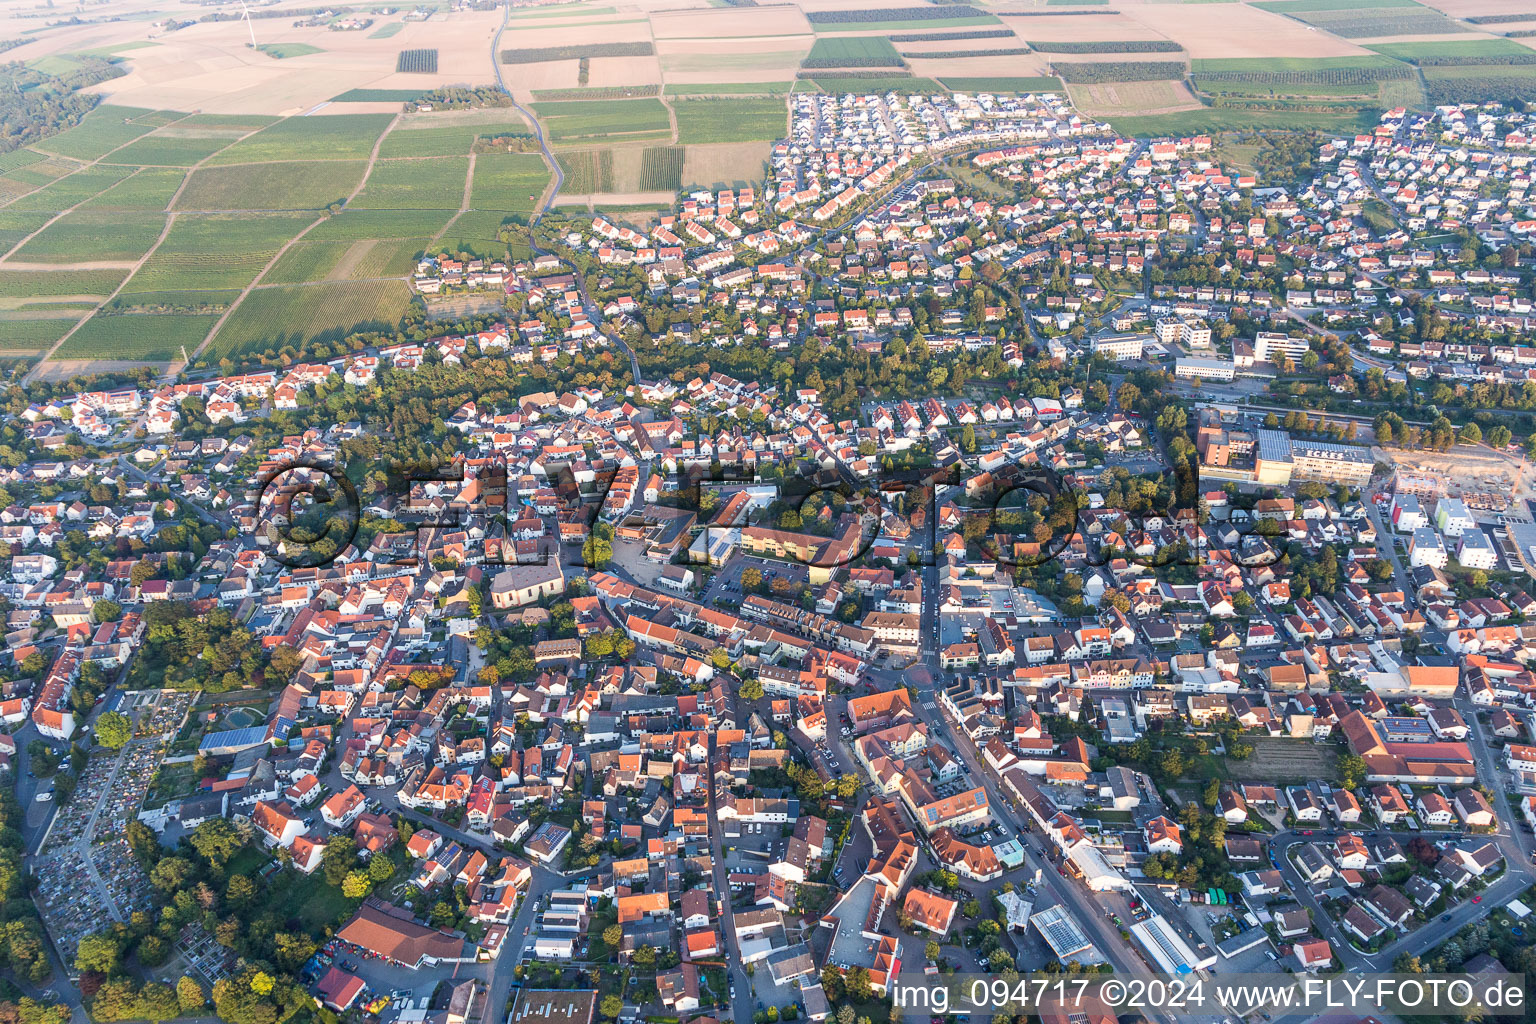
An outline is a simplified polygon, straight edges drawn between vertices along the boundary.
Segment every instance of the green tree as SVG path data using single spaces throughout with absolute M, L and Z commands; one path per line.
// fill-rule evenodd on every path
M 355 845 L 350 838 L 341 837 L 330 840 L 322 856 L 322 868 L 326 882 L 332 886 L 340 886 L 352 870 L 356 860 Z
M 394 863 L 387 857 L 376 853 L 370 860 L 368 864 L 368 873 L 371 880 L 376 883 L 381 883 L 386 881 L 394 875 Z
M 611 1020 L 616 1019 L 623 1010 L 623 1000 L 617 993 L 611 993 L 603 998 L 599 1008 L 602 1016 Z
M 178 1005 L 182 1013 L 189 1015 L 202 1010 L 206 1004 L 206 997 L 200 985 L 191 977 L 184 975 L 178 981 L 176 987 L 176 994 Z
M 928 961 L 936 963 L 940 959 L 941 953 L 941 945 L 936 941 L 928 941 L 925 946 L 925 957 Z
M 611 949 L 617 949 L 622 942 L 623 936 L 623 930 L 621 926 L 616 923 L 607 927 L 603 932 L 602 937 L 605 945 Z
M 350 899 L 361 899 L 371 892 L 373 883 L 367 871 L 355 870 L 348 873 L 343 880 L 341 888 L 344 896 Z
M 764 695 L 764 689 L 760 680 L 755 678 L 747 680 L 741 684 L 738 692 L 741 699 L 748 701 L 755 701 L 761 699 Z
M 108 711 L 99 716 L 97 722 L 97 740 L 104 747 L 111 750 L 121 749 L 132 737 L 131 723 L 125 715 L 115 711 Z
M 138 1015 L 152 1024 L 161 1024 L 180 1015 L 180 1006 L 176 991 L 166 984 L 151 982 L 144 985 L 138 994 L 137 1007 Z
M 191 836 L 191 846 L 217 871 L 222 871 L 227 862 L 245 845 L 241 835 L 227 819 L 213 818 L 199 825 Z
M 116 621 L 122 614 L 123 610 L 120 604 L 112 600 L 103 598 L 95 601 L 92 607 L 92 617 L 99 623 Z
M 110 975 L 120 966 L 122 949 L 119 940 L 111 934 L 103 932 L 84 936 L 78 946 L 75 961 L 76 968 L 83 972 L 91 972 Z

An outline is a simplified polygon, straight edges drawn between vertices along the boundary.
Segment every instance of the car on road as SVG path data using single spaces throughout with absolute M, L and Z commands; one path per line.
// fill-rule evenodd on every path
M 48 802 L 53 800 L 54 794 L 52 790 L 45 790 L 36 794 L 35 801 L 38 802 Z
M 1451 919 L 1451 915 L 1447 913 L 1441 916 L 1442 922 L 1449 922 Z
M 1477 904 L 1482 902 L 1483 897 L 1479 895 L 1472 898 L 1472 903 Z
M 1304 836 L 1310 836 L 1314 835 L 1313 830 L 1303 830 L 1301 834 Z

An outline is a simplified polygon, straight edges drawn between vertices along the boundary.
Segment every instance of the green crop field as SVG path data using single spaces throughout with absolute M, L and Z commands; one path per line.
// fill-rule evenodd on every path
M 752 82 L 689 84 L 669 84 L 665 86 L 665 95 L 669 97 L 688 96 L 740 95 L 788 95 L 793 84 L 789 82 L 759 83 Z
M 1511 39 L 1494 39 L 1466 40 L 1449 40 L 1371 45 L 1367 48 L 1385 56 L 1410 61 L 1422 58 L 1439 57 L 1467 57 L 1471 58 L 1507 56 L 1536 57 L 1536 51 Z
M 356 102 L 392 102 L 403 103 L 413 101 L 423 95 L 424 90 L 416 89 L 382 89 L 354 88 L 332 98 L 331 102 L 339 103 Z
M 390 38 L 399 33 L 405 26 L 404 21 L 396 21 L 385 24 L 370 34 L 369 38 L 380 39 Z
M 1251 5 L 1273 13 L 1288 14 L 1299 12 L 1328 11 L 1370 8 L 1395 8 L 1423 6 L 1415 0 L 1264 0 Z
M 480 131 L 479 127 L 466 125 L 444 125 L 446 126 L 414 129 L 397 129 L 386 136 L 380 148 L 380 158 L 447 156 L 465 155 L 469 153 Z M 526 126 L 520 126 L 518 130 L 526 130 Z
M 472 186 L 471 204 L 475 210 L 525 214 L 533 210 L 550 177 L 549 169 L 537 154 L 484 154 L 477 157 Z
M 9 271 L 0 266 L 0 297 L 32 299 L 53 298 L 69 296 L 89 296 L 104 297 L 110 294 L 127 275 L 127 270 L 78 270 L 64 269 L 46 272 L 30 271 Z
M 381 161 L 376 163 L 362 191 L 350 204 L 359 209 L 459 209 L 468 171 L 469 157 L 445 157 L 425 160 Z
M 1284 12 L 1296 20 L 1347 39 L 1384 37 L 1398 35 L 1422 35 L 1455 33 L 1471 31 L 1467 25 L 1453 20 L 1437 11 L 1422 7 L 1371 7 L 1359 8 L 1352 6 L 1347 8 L 1289 12 Z
M 76 126 L 35 144 L 35 148 L 41 151 L 82 160 L 94 160 L 152 130 L 153 126 L 135 123 L 128 119 L 151 113 L 147 110 L 103 104 L 93 110 Z
M 94 166 L 61 178 L 46 186 L 19 198 L 8 206 L 8 210 L 46 210 L 61 212 L 102 193 L 133 173 L 132 168 L 120 167 Z
M 534 111 L 545 126 L 551 140 L 614 136 L 643 137 L 670 130 L 670 122 L 666 108 L 656 98 L 619 101 L 540 102 L 533 104 Z
M 113 313 L 141 313 L 186 315 L 219 314 L 228 308 L 239 296 L 240 289 L 215 289 L 209 290 L 137 292 L 119 294 L 107 304 L 105 311 Z
M 275 116 L 252 114 L 205 113 L 186 116 L 177 123 L 177 128 L 190 129 L 237 130 L 252 131 L 270 126 L 283 119 Z
M 805 80 L 813 83 L 825 93 L 851 93 L 864 95 L 877 94 L 893 91 L 903 94 L 916 93 L 935 93 L 949 91 L 932 78 L 912 76 L 851 77 L 804 72 Z
M 1410 76 L 1413 72 L 1399 61 L 1384 56 L 1359 55 L 1354 56 L 1314 58 L 1240 58 L 1196 59 L 1191 62 L 1193 74 L 1199 75 L 1236 74 L 1255 72 L 1271 73 L 1284 72 L 1325 72 L 1367 70 Z
M 163 211 L 188 173 L 182 168 L 147 168 L 136 173 L 84 203 L 80 209 L 101 211 L 126 210 Z
M 360 241 L 380 239 L 431 236 L 443 228 L 452 218 L 451 212 L 443 210 L 356 210 L 348 207 L 339 214 L 328 217 L 305 235 L 304 242 L 334 241 Z
M 164 227 L 165 216 L 155 213 L 105 213 L 93 211 L 75 211 L 54 222 L 17 251 L 13 258 L 22 262 L 70 263 L 96 261 L 125 261 L 137 259 L 150 249 Z
M 354 245 L 364 246 L 371 243 L 364 241 L 308 241 L 312 231 L 304 240 L 289 248 L 263 279 L 263 284 L 300 284 L 313 281 L 325 280 L 338 266 Z
M 879 36 L 860 36 L 839 38 L 818 38 L 802 63 L 802 67 L 809 69 L 861 67 L 904 67 L 902 59 L 889 39 Z
M 127 284 L 126 292 L 174 291 L 237 288 L 248 285 L 283 244 L 311 222 L 312 216 L 207 216 L 185 215 L 179 217 L 165 240 Z
M 340 337 L 355 330 L 394 329 L 412 301 L 408 286 L 402 281 L 380 282 L 329 282 L 322 284 L 257 289 L 251 292 L 220 329 L 204 355 L 215 360 L 225 355 L 276 350 L 316 338 Z
M 179 357 L 182 345 L 190 352 L 202 341 L 217 319 L 216 315 L 169 315 L 124 314 L 92 316 L 56 353 L 58 359 L 90 359 L 167 361 Z
M 202 129 L 196 134 L 186 134 L 170 129 L 139 138 L 103 159 L 108 163 L 141 166 L 192 166 L 237 141 L 242 133 L 237 130 L 218 133 Z
M 562 187 L 564 193 L 575 195 L 608 192 L 613 191 L 613 151 L 609 149 L 561 152 L 557 159 L 564 176 Z
M 79 314 L 64 316 L 38 317 L 19 319 L 8 316 L 0 317 L 0 351 L 11 353 L 35 353 L 43 350 L 57 342 L 64 334 L 78 322 Z
M 1061 92 L 1063 88 L 1059 79 L 1049 76 L 1034 77 L 947 77 L 940 79 L 945 87 L 958 92 L 1018 93 L 1053 92 Z
M 28 236 L 43 227 L 55 214 L 48 211 L 22 211 L 0 210 L 0 253 L 7 251 Z
M 640 188 L 644 191 L 676 191 L 681 188 L 686 151 L 682 146 L 670 147 L 654 147 L 646 149 L 642 156 Z
M 364 161 L 320 161 L 316 162 L 277 162 L 228 166 L 208 166 L 195 170 L 177 202 L 177 209 L 197 211 L 252 210 L 317 210 L 344 200 L 360 181 L 366 167 Z
M 460 215 L 450 224 L 436 246 L 437 250 L 452 251 L 463 251 L 486 257 L 503 255 L 506 250 L 506 245 L 499 240 L 498 233 L 501 227 L 509 218 L 508 214 L 496 211 L 480 211 L 472 210 Z
M 677 121 L 679 144 L 760 141 L 774 141 L 788 135 L 788 114 L 784 101 L 768 98 L 739 98 L 735 99 L 693 99 L 676 101 L 673 105 Z
M 210 162 L 219 165 L 290 160 L 360 159 L 368 157 L 375 141 L 393 119 L 390 114 L 345 114 L 324 116 L 287 118 L 269 126 L 217 154 Z
M 284 43 L 261 44 L 256 49 L 275 59 L 286 59 L 326 52 L 321 48 L 301 42 L 288 42 Z

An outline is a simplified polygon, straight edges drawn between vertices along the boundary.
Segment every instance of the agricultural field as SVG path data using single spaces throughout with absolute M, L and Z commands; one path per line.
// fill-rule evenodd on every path
M 78 125 L 63 132 L 49 137 L 36 144 L 34 148 L 42 152 L 82 160 L 95 160 L 151 131 L 156 125 L 142 124 L 128 119 L 151 113 L 144 109 L 102 104 L 85 116 Z
M 163 168 L 152 167 L 140 170 L 82 204 L 81 210 L 143 210 L 164 211 L 187 175 L 187 171 L 181 168 Z
M 643 152 L 639 186 L 639 191 L 676 191 L 682 187 L 682 177 L 687 151 L 682 147 L 650 147 Z
M 1171 40 L 1073 41 L 1031 41 L 1027 44 L 1037 51 L 1045 53 L 1094 54 L 1155 52 L 1179 52 L 1183 47 Z
M 531 212 L 548 183 L 550 172 L 540 156 L 533 154 L 485 154 L 477 157 L 472 184 L 471 205 L 475 210 L 522 214 Z
M 804 72 L 801 84 L 809 83 L 826 93 L 855 93 L 868 95 L 892 91 L 907 93 L 920 93 L 941 92 L 946 90 L 938 82 L 926 77 L 880 76 L 838 76 L 834 73 L 824 73 Z
M 1513 57 L 1536 62 L 1536 50 L 1509 39 L 1477 39 L 1473 40 L 1449 40 L 1371 45 L 1369 49 L 1383 55 L 1412 63 L 1429 62 L 1437 58 L 1452 58 L 1474 60 L 1485 58 L 1495 65 L 1500 57 Z
M 1204 107 L 1188 111 L 1141 116 L 1133 115 L 1110 116 L 1106 119 L 1118 133 L 1143 137 L 1179 136 L 1251 129 L 1311 130 L 1352 134 L 1368 130 L 1377 120 L 1374 111 L 1349 108 L 1325 111 L 1259 110 L 1229 107 Z
M 362 190 L 350 205 L 358 209 L 459 209 L 469 166 L 468 157 L 445 157 L 432 159 L 376 162 Z
M 1088 84 L 1118 82 L 1133 82 L 1178 79 L 1184 78 L 1185 68 L 1183 61 L 1159 61 L 1137 62 L 1114 61 L 1110 62 L 1052 62 L 1051 69 L 1065 82 L 1071 84 Z
M 1519 100 L 1527 103 L 1536 102 L 1536 66 L 1496 66 L 1498 65 L 1427 67 L 1423 71 L 1427 101 L 1433 104 L 1453 104 L 1471 102 L 1486 96 L 1498 96 L 1508 100 Z
M 370 153 L 375 142 L 393 119 L 390 114 L 341 114 L 322 117 L 293 117 L 277 121 L 216 154 L 208 163 L 215 165 L 293 160 L 365 159 Z
M 1428 8 L 1380 7 L 1368 7 L 1357 9 L 1319 10 L 1289 13 L 1289 17 L 1346 39 L 1371 38 L 1392 36 L 1460 33 L 1470 31 L 1469 27 Z
M 99 165 L 62 177 L 40 189 L 22 196 L 5 208 L 10 211 L 43 210 L 60 212 L 102 194 L 134 173 L 130 168 Z
M 348 90 L 332 98 L 331 102 L 340 103 L 404 103 L 414 101 L 424 94 L 422 89 L 374 89 L 360 88 Z
M 167 292 L 191 290 L 241 288 L 250 282 L 284 243 L 313 221 L 313 215 L 222 215 L 210 216 L 180 215 L 165 240 L 125 286 L 124 292 Z
M 1299 784 L 1314 779 L 1335 777 L 1337 753 L 1335 748 L 1308 740 L 1258 736 L 1245 737 L 1243 741 L 1254 746 L 1254 754 L 1242 760 L 1224 758 L 1225 764 L 1231 778 L 1247 781 L 1262 781 L 1280 784 Z
M 428 74 L 436 74 L 438 67 L 438 51 L 434 49 L 410 49 L 400 51 L 398 55 L 395 69 L 397 73 Z
M 263 44 L 256 47 L 259 51 L 275 59 L 286 59 L 311 55 L 325 52 L 322 48 L 300 42 Z
M 978 8 L 955 4 L 938 6 L 810 11 L 805 14 L 815 31 L 821 33 L 856 32 L 875 30 L 900 32 L 923 29 L 998 24 L 998 18 Z
M 405 281 L 343 282 L 255 289 L 228 317 L 203 354 L 210 360 L 257 351 L 276 350 L 317 338 L 340 337 L 355 330 L 393 329 L 409 307 L 412 297 Z
M 55 354 L 57 359 L 85 359 L 134 360 L 165 362 L 179 357 L 182 345 L 189 354 L 202 341 L 217 320 L 216 315 L 134 314 L 103 315 L 98 313 L 82 325 Z
M 1165 113 L 1198 107 L 1198 102 L 1183 82 L 1160 80 L 1156 81 L 1123 82 L 1074 86 L 1071 91 L 1074 104 L 1085 112 L 1098 116 L 1130 115 Z
M 765 173 L 772 144 L 767 142 L 714 145 L 692 145 L 687 147 L 681 175 L 682 188 L 749 185 L 760 185 Z
M 1286 14 L 1357 9 L 1418 7 L 1423 6 L 1415 0 L 1262 0 L 1251 5 L 1274 13 Z
M 369 37 L 371 39 L 387 39 L 392 37 L 404 29 L 405 25 L 403 21 L 395 21 L 383 25 L 372 32 Z
M 128 274 L 127 269 L 63 269 L 55 271 L 23 271 L 7 270 L 0 264 L 0 298 L 13 299 L 45 299 L 62 300 L 67 298 L 98 299 L 108 297 Z
M 76 313 L 71 315 L 19 318 L 13 315 L 0 314 L 0 353 L 7 356 L 36 354 L 55 343 L 78 322 L 80 315 Z
M 177 210 L 202 211 L 256 210 L 318 210 L 345 200 L 362 179 L 367 163 L 355 161 L 287 162 L 283 161 L 225 166 L 206 166 L 193 171 L 177 202 Z
M 138 166 L 169 166 L 190 167 L 239 140 L 246 132 L 242 130 L 196 129 L 179 129 L 172 126 L 142 137 L 115 151 L 104 159 L 108 163 Z
M 157 213 L 108 213 L 81 210 L 73 212 L 54 222 L 15 252 L 11 258 L 17 262 L 73 264 L 134 261 L 150 250 L 163 229 L 166 217 Z
M 1284 74 L 1297 76 L 1296 81 L 1310 80 L 1302 76 L 1313 76 L 1318 83 L 1334 81 L 1343 73 L 1358 72 L 1363 77 L 1411 77 L 1413 71 L 1401 62 L 1379 54 L 1338 57 L 1274 59 L 1270 58 L 1202 59 L 1192 60 L 1192 72 L 1196 75 L 1222 75 Z M 1372 47 L 1380 52 L 1382 47 Z
M 564 176 L 562 189 L 565 193 L 580 195 L 613 191 L 613 149 L 600 149 L 561 152 L 557 158 Z
M 732 95 L 788 95 L 793 85 L 789 82 L 738 82 L 734 83 L 671 84 L 665 85 L 665 96 L 670 97 Z
M 940 80 L 945 87 L 958 92 L 1018 93 L 1060 92 L 1063 87 L 1060 79 L 1050 76 L 1036 77 L 947 77 Z
M 647 41 L 580 44 L 563 46 L 511 49 L 505 49 L 500 52 L 500 59 L 503 64 L 526 64 L 552 61 L 602 57 L 651 56 L 655 51 L 653 43 Z
M 860 36 L 839 38 L 818 38 L 809 53 L 802 63 L 802 67 L 809 69 L 827 69 L 869 67 L 901 67 L 904 63 L 892 43 L 887 38 L 876 36 Z
M 788 134 L 788 111 L 783 101 L 765 98 L 742 98 L 738 99 L 693 99 L 676 101 L 673 105 L 678 127 L 679 144 L 772 141 L 783 138 Z
M 655 138 L 659 135 L 670 135 L 670 121 L 666 107 L 657 99 L 639 99 L 624 101 L 590 101 L 535 103 L 533 107 L 552 141 L 597 137 Z

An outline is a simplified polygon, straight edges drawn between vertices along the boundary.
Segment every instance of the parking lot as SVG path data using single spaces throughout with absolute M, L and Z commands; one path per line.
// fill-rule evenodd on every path
M 741 586 L 741 573 L 748 568 L 756 568 L 762 572 L 764 583 L 770 585 L 775 580 L 786 580 L 797 588 L 809 581 L 808 567 L 801 564 L 776 561 L 738 553 L 728 560 L 714 579 L 704 596 L 704 603 L 709 604 L 718 600 L 739 605 L 746 595 Z

